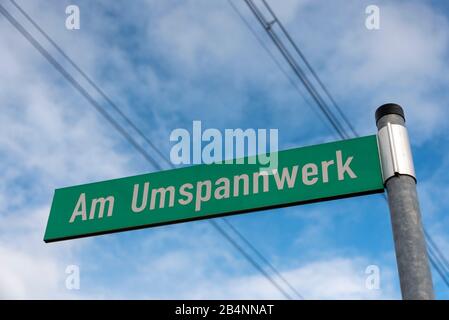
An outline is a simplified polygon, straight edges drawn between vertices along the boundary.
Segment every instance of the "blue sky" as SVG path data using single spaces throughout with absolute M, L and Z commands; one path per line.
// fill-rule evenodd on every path
M 205 221 L 182 224 L 49 244 L 42 241 L 54 188 L 150 172 L 154 170 L 39 54 L 2 16 L 0 22 L 0 175 L 0 298 L 282 298 L 278 291 L 265 279 Z M 191 128 L 193 120 L 202 120 L 204 128 L 278 128 L 280 149 L 335 140 L 333 134 L 301 98 L 226 1 L 142 1 L 24 1 L 18 2 L 160 148 L 168 157 L 170 148 L 169 134 L 174 128 Z M 396 102 L 404 107 L 414 154 L 424 224 L 444 253 L 449 252 L 449 220 L 447 215 L 449 190 L 448 124 L 449 10 L 438 1 L 338 1 L 282 0 L 269 2 L 361 134 L 375 134 L 374 110 L 383 103 Z M 380 195 L 362 197 L 260 212 L 230 217 L 230 221 L 271 261 L 305 298 L 337 299 L 342 298 L 400 298 L 387 203 Z M 79 5 L 81 13 L 81 30 L 70 31 L 65 28 L 65 7 L 70 4 Z M 379 5 L 381 30 L 371 31 L 365 28 L 365 7 L 370 4 Z M 66 290 L 66 265 L 79 265 L 81 281 L 80 290 Z M 370 265 L 380 266 L 380 290 L 367 290 L 365 268 Z M 256 21 L 243 3 L 234 1 L 274 54 L 278 55 Z M 7 0 L 5 7 L 49 49 L 48 44 Z M 434 280 L 437 298 L 448 299 L 448 290 L 434 271 Z M 54 50 L 50 50 L 71 72 L 75 73 Z M 94 91 L 89 91 L 102 102 Z

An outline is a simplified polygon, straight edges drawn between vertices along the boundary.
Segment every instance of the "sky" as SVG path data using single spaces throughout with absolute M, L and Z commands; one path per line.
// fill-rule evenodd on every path
M 21 299 L 283 299 L 281 293 L 255 269 L 206 220 L 48 244 L 42 241 L 55 188 L 152 172 L 156 170 L 50 65 L 4 17 L 0 17 L 0 298 Z M 201 120 L 205 128 L 271 128 L 279 130 L 279 150 L 337 140 L 335 134 L 298 93 L 226 0 L 159 1 L 149 0 L 117 1 L 50 0 L 44 1 L 16 0 L 19 4 L 107 94 L 168 157 L 171 149 L 170 132 L 177 128 L 191 128 L 193 120 Z M 360 134 L 367 135 L 376 133 L 374 114 L 377 107 L 388 102 L 400 103 L 405 110 L 414 159 L 424 225 L 446 256 L 449 251 L 449 201 L 449 124 L 447 120 L 449 75 L 449 8 L 440 1 L 268 0 L 273 8 Z M 228 218 L 306 299 L 400 299 L 400 293 L 388 206 L 381 194 L 361 197 L 251 213 Z M 112 109 L 36 30 L 8 0 L 0 2 L 107 109 Z M 236 6 L 268 48 L 288 71 L 269 39 L 243 2 L 234 0 Z M 380 8 L 380 30 L 369 30 L 365 27 L 366 7 L 373 4 Z M 67 30 L 65 8 L 76 4 L 80 10 L 80 30 Z M 80 288 L 67 288 L 67 266 L 79 267 Z M 368 266 L 377 266 L 380 272 L 379 289 L 366 286 Z M 449 299 L 448 289 L 433 269 L 433 279 L 437 299 Z M 233 232 L 217 219 L 228 232 Z

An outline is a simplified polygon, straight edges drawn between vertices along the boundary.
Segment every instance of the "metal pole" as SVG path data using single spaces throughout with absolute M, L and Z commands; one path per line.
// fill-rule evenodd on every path
M 383 178 L 387 192 L 391 218 L 400 284 L 403 299 L 420 300 L 434 299 L 434 294 L 426 247 L 421 220 L 421 216 L 416 187 L 416 180 L 405 121 L 403 109 L 398 104 L 384 104 L 376 110 L 376 122 L 378 129 L 378 138 Z

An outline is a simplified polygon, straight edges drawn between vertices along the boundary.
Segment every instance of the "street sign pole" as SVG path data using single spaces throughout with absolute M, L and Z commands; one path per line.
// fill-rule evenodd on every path
M 434 293 L 426 248 L 416 187 L 416 180 L 413 163 L 403 109 L 397 104 L 385 104 L 378 108 L 375 115 L 378 129 L 378 142 L 384 185 L 387 190 L 394 240 L 395 248 L 402 298 L 408 300 L 423 300 L 434 299 Z

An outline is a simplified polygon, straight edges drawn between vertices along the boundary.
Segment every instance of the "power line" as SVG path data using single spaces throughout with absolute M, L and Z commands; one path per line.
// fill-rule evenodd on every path
M 267 21 L 260 11 L 251 0 L 245 0 L 245 2 L 265 30 L 289 65 L 308 91 L 312 98 L 328 120 L 332 126 L 338 133 L 341 137 L 348 138 L 346 133 L 325 102 L 316 90 L 299 65 L 298 65 L 293 57 L 277 35 L 273 30 L 272 26 L 274 21 Z
M 282 287 L 278 285 L 276 281 L 275 282 L 268 273 L 261 267 L 244 251 L 242 247 L 235 242 L 227 233 L 223 232 L 224 230 L 216 224 L 216 221 L 212 220 L 209 221 L 213 224 L 212 225 L 216 226 L 218 231 L 227 239 L 237 248 L 239 248 L 239 249 L 244 256 L 250 261 L 257 270 L 261 273 L 279 290 L 286 298 L 291 300 L 292 298 Z
M 287 58 L 283 51 L 287 50 L 284 45 L 280 46 L 278 44 L 279 40 L 273 30 L 272 31 L 273 24 L 277 23 L 281 28 L 284 34 L 304 61 L 306 65 L 310 66 L 309 69 L 311 72 L 316 74 L 311 67 L 304 55 L 299 49 L 299 48 L 290 36 L 279 20 L 275 15 L 273 11 L 266 1 L 262 0 L 264 4 L 268 10 L 273 16 L 274 20 L 268 23 L 255 5 L 252 0 L 245 0 L 248 6 L 251 10 L 275 43 L 283 55 Z M 335 104 L 337 110 L 341 113 L 348 123 L 354 134 L 358 136 L 357 132 L 354 129 L 340 108 Z M 316 77 L 318 81 L 325 91 L 329 92 L 321 81 Z M 340 132 L 338 132 L 342 139 L 346 138 L 345 137 L 345 131 L 343 128 L 343 134 Z M 431 261 L 433 265 L 438 265 L 438 261 Z M 430 259 L 433 260 L 433 255 L 430 255 Z M 314 94 L 314 92 L 309 90 L 310 94 Z M 433 250 L 429 245 L 429 251 Z M 442 276 L 444 281 L 446 282 L 446 278 Z M 431 239 L 430 234 L 427 238 Z M 298 64 L 297 66 L 300 70 L 301 69 Z M 332 101 L 334 99 L 329 95 Z M 437 247 L 438 252 L 441 253 Z M 440 276 L 442 275 L 439 271 Z M 337 120 L 338 124 L 340 122 Z M 291 63 L 288 64 L 292 65 Z
M 119 123 L 114 120 L 92 96 L 80 85 L 78 81 L 69 74 L 50 54 L 46 49 L 42 47 L 38 41 L 28 32 L 25 29 L 14 17 L 10 15 L 8 11 L 0 4 L 0 11 L 3 15 L 33 46 L 70 84 L 75 87 L 78 91 L 116 130 L 120 132 L 131 145 L 148 161 L 155 167 L 160 170 L 163 170 L 158 163 L 133 139 Z
M 62 49 L 25 11 L 17 4 L 15 0 L 9 0 L 26 18 L 56 49 L 69 63 L 75 70 L 79 72 L 82 76 L 112 107 L 125 121 L 129 125 L 135 130 L 142 139 L 150 145 L 163 160 L 170 164 L 158 148 L 154 145 L 152 141 L 146 137 L 143 133 L 132 121 L 112 100 L 77 64 L 65 53 Z
M 225 217 L 221 220 L 224 221 L 245 244 L 252 249 L 255 254 L 264 262 L 268 265 L 271 270 L 291 289 L 300 299 L 304 299 L 304 298 L 285 278 L 257 249 L 234 227 Z
M 443 255 L 441 251 L 438 247 L 437 245 L 431 237 L 427 230 L 424 230 L 425 235 L 428 239 L 430 244 L 436 249 L 438 255 L 443 262 L 447 269 L 447 272 L 449 272 L 449 263 L 445 256 Z
M 129 135 L 123 127 L 118 124 L 100 104 L 80 85 L 78 81 L 69 74 L 62 65 L 58 63 L 44 47 L 0 4 L 0 11 L 5 17 L 41 54 L 63 77 L 77 89 L 80 94 L 84 96 L 89 103 L 117 130 L 135 147 L 137 151 L 143 155 L 146 160 L 159 170 L 163 170 L 161 166 Z M 38 25 L 14 0 L 10 0 L 19 10 L 69 62 L 114 108 L 137 133 L 143 137 L 146 142 L 148 142 L 153 149 L 157 150 L 156 146 L 149 139 L 145 137 L 143 133 L 94 82 L 76 64 Z M 235 247 L 250 263 L 288 299 L 291 299 L 291 296 L 283 290 L 259 264 L 240 246 L 232 238 L 227 232 L 212 219 L 207 221 Z M 158 154 L 173 168 L 172 163 L 165 158 L 163 154 Z M 239 233 L 241 237 L 246 243 L 250 243 L 243 235 Z M 256 251 L 255 247 L 251 245 L 252 249 Z
M 303 71 L 293 58 L 278 36 L 273 30 L 273 25 L 277 23 L 280 27 L 282 31 L 297 53 L 302 59 L 314 77 L 333 104 L 340 115 L 344 120 L 355 136 L 359 136 L 344 113 L 335 101 L 324 84 L 320 79 L 298 46 L 289 34 L 266 1 L 267 0 L 261 0 L 274 19 L 268 22 L 263 15 L 253 2 L 252 0 L 244 0 L 257 19 L 273 41 L 276 46 L 284 57 L 295 73 L 301 80 L 312 97 L 316 97 L 315 101 L 323 113 L 327 111 L 331 113 L 331 117 L 326 116 L 342 139 L 349 137 L 343 127 L 326 105 L 320 104 L 324 101 L 320 95 L 313 86 L 307 79 Z M 423 228 L 427 238 L 432 245 L 428 246 L 430 260 L 432 264 L 447 285 L 448 281 L 442 270 L 449 269 L 449 265 L 446 259 L 425 229 Z M 437 250 L 437 254 L 434 254 L 433 250 Z
M 449 286 L 449 280 L 446 278 L 444 269 L 441 264 L 440 264 L 438 259 L 435 254 L 432 250 L 429 250 L 429 256 L 431 264 L 440 276 L 447 286 Z
M 255 30 L 251 26 L 232 1 L 233 0 L 227 0 L 228 3 L 241 20 L 256 39 L 259 44 L 266 52 L 280 71 L 286 77 L 289 82 L 298 93 L 305 102 L 318 118 L 319 117 L 323 124 L 328 127 L 331 131 L 333 130 L 329 127 L 329 122 L 324 121 L 323 114 L 317 111 L 309 100 L 301 90 L 297 83 L 291 78 L 287 72 L 281 65 L 274 55 L 259 36 Z
M 428 245 L 429 257 L 430 257 L 431 263 L 434 268 L 438 273 L 447 286 L 449 287 L 449 279 L 447 275 L 449 274 L 449 269 L 446 258 L 445 258 L 438 247 L 425 229 L 424 230 L 425 236 L 427 240 Z
M 284 34 L 303 61 L 313 76 L 327 96 L 339 114 L 355 136 L 358 136 L 357 132 L 347 117 L 339 106 L 314 69 L 293 39 L 292 38 L 289 33 L 285 28 L 272 9 L 266 1 L 267 0 L 262 0 L 263 3 L 272 16 L 279 26 Z

